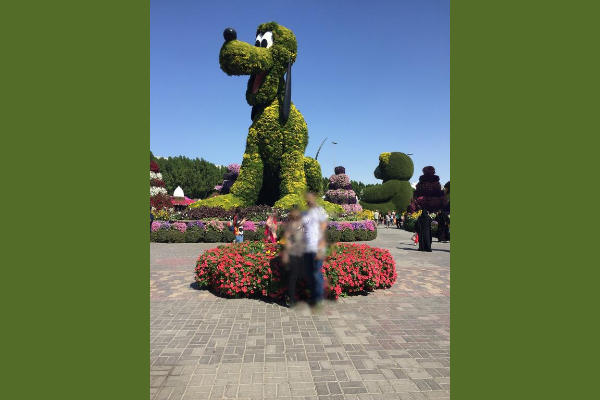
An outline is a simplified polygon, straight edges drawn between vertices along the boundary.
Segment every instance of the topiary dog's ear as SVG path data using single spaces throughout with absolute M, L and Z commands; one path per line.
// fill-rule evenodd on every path
M 284 124 L 287 123 L 290 114 L 291 108 L 291 73 L 292 59 L 290 58 L 288 65 L 286 77 L 285 90 L 284 94 L 283 107 L 281 113 L 281 117 Z

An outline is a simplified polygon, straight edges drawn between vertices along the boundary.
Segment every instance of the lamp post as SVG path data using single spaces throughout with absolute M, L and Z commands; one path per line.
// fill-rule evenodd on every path
M 339 143 L 332 141 L 333 147 L 333 160 L 334 174 L 335 172 L 335 145 L 336 145 Z

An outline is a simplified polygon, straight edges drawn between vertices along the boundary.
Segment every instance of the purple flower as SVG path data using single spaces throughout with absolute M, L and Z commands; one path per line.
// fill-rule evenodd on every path
M 344 210 L 345 213 L 357 213 L 363 211 L 363 209 L 361 205 L 359 204 L 342 204 L 341 206 Z
M 358 222 L 358 221 L 356 222 L 351 222 L 352 226 L 354 230 L 365 230 L 366 228 L 365 224 L 362 222 Z
M 256 226 L 254 222 L 250 221 L 245 221 L 243 225 L 243 229 L 246 231 L 250 231 L 255 232 L 257 227 Z
M 187 224 L 187 228 L 190 229 L 199 229 L 203 230 L 205 227 L 202 221 L 198 220 L 196 221 L 192 221 Z
M 350 180 L 348 176 L 344 174 L 339 174 L 337 175 L 332 175 L 329 179 L 330 188 L 335 189 L 340 189 L 345 187 L 350 184 Z
M 231 163 L 233 164 L 229 164 L 227 168 L 228 172 L 233 173 L 234 173 L 237 175 L 239 175 L 240 167 L 240 165 L 236 163 Z
M 329 222 L 328 225 L 328 229 L 332 230 L 336 230 L 338 231 L 343 230 L 338 222 Z
M 356 195 L 353 190 L 338 189 L 334 190 L 328 190 L 326 193 L 326 199 L 331 202 L 337 204 L 347 204 L 351 202 L 354 204 L 356 203 Z

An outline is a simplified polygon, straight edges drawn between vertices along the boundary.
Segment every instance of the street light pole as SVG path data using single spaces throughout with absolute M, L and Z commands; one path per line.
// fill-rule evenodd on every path
M 332 141 L 333 147 L 333 164 L 334 174 L 335 172 L 335 145 L 339 144 L 337 142 Z

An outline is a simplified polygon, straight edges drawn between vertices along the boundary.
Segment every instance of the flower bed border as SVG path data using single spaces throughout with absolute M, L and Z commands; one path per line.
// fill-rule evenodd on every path
M 197 221 L 153 221 L 150 236 L 150 242 L 169 243 L 232 243 L 235 235 L 227 228 L 227 221 Z M 371 220 L 363 221 L 341 222 L 328 222 L 327 238 L 330 243 L 362 241 L 371 241 L 377 237 L 377 229 Z M 264 221 L 259 222 L 247 221 L 245 224 L 244 241 L 264 241 Z M 278 227 L 277 237 L 283 237 L 283 228 L 282 224 Z M 255 226 L 253 231 L 250 225 Z

